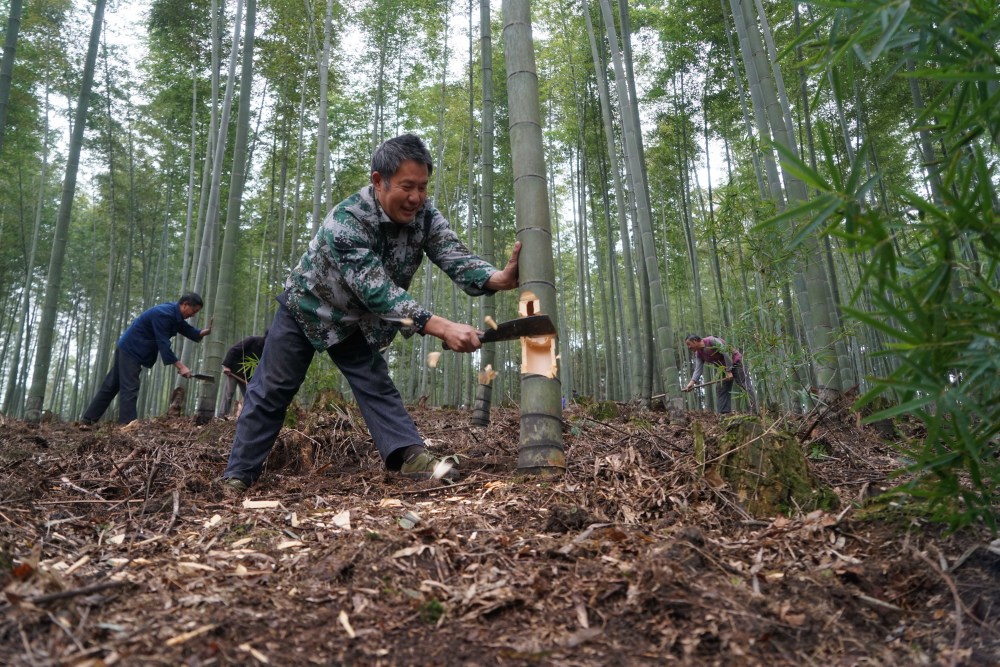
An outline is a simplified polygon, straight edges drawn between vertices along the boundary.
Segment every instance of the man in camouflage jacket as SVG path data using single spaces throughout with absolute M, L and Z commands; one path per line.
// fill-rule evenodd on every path
M 427 187 L 433 168 L 430 154 L 419 137 L 408 134 L 385 141 L 373 154 L 371 184 L 344 200 L 329 213 L 288 279 L 256 370 L 250 382 L 223 482 L 232 489 L 244 490 L 259 477 L 294 396 L 303 381 L 315 351 L 326 351 L 347 379 L 376 446 L 387 468 L 411 477 L 429 478 L 439 461 L 424 450 L 423 441 L 394 384 L 380 352 L 401 331 L 407 337 L 414 334 L 433 335 L 457 352 L 472 352 L 481 346 L 478 329 L 434 315 L 406 292 L 425 254 L 468 294 L 476 296 L 517 288 L 519 243 L 502 271 L 469 252 L 427 197 Z

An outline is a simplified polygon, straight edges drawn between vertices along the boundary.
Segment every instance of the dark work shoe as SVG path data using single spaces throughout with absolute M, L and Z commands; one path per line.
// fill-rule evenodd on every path
M 240 493 L 247 491 L 249 489 L 249 485 L 245 482 L 237 478 L 224 478 L 220 480 L 220 484 L 228 491 Z
M 438 479 L 450 482 L 458 481 L 460 474 L 456 468 L 452 457 L 437 458 L 422 447 L 407 456 L 402 465 L 399 472 L 402 476 L 414 479 Z

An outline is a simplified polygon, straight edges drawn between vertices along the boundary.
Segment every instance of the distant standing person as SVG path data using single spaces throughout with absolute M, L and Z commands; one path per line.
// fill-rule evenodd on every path
M 695 368 L 690 380 L 683 390 L 687 392 L 693 390 L 702 376 L 705 363 L 722 367 L 726 374 L 725 379 L 716 386 L 717 406 L 719 414 L 727 414 L 731 412 L 731 395 L 734 382 L 746 392 L 750 406 L 751 412 L 757 413 L 755 397 L 748 377 L 742 363 L 742 355 L 740 351 L 728 345 L 724 339 L 713 336 L 702 337 L 693 334 L 686 336 L 685 345 L 695 356 Z
M 101 418 L 116 395 L 119 395 L 119 423 L 126 424 L 137 419 L 137 400 L 140 384 L 141 367 L 153 367 L 158 353 L 165 365 L 173 365 L 182 377 L 191 377 L 191 370 L 176 357 L 171 348 L 171 339 L 178 333 L 195 342 L 211 333 L 211 326 L 199 330 L 185 321 L 201 311 L 204 300 L 194 292 L 182 295 L 178 301 L 159 304 L 141 313 L 119 339 L 115 351 L 113 364 L 97 393 L 81 417 L 81 421 L 86 424 L 93 424 Z
M 238 342 L 229 349 L 222 363 L 222 367 L 225 378 L 225 384 L 222 403 L 218 417 L 224 417 L 230 413 L 237 386 L 239 387 L 241 397 L 245 396 L 248 381 L 262 355 L 267 331 L 261 336 L 249 336 Z
M 417 333 L 439 337 L 455 352 L 471 352 L 482 347 L 477 328 L 433 314 L 406 291 L 425 255 L 469 295 L 478 296 L 518 287 L 518 242 L 502 271 L 471 253 L 426 195 L 433 166 L 429 151 L 419 138 L 409 133 L 383 142 L 372 155 L 370 183 L 331 209 L 287 281 L 257 369 L 249 384 L 223 481 L 228 488 L 242 492 L 257 480 L 282 426 L 286 411 L 303 382 L 315 352 L 326 352 L 347 380 L 386 469 L 410 478 L 457 477 L 457 471 L 439 465 L 440 460 L 424 449 L 424 441 L 390 377 L 388 366 L 381 353 L 400 330 L 407 336 Z

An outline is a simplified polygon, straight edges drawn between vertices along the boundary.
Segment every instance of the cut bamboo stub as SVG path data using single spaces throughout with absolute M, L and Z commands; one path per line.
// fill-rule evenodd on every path
M 555 349 L 555 341 L 553 336 L 543 336 L 539 337 L 521 337 L 522 353 L 522 374 L 536 374 L 555 379 L 558 370 Z
M 558 371 L 557 359 L 555 349 L 555 335 L 546 335 L 545 336 L 521 337 L 522 359 L 521 373 L 539 375 L 549 378 L 556 378 Z M 532 292 L 526 291 L 521 295 L 519 306 L 519 314 L 523 317 L 542 314 L 540 310 L 540 300 Z
M 428 368 L 436 368 L 437 365 L 441 356 L 441 352 L 435 352 L 427 353 L 427 358 L 426 360 Z
M 498 329 L 498 325 L 492 317 L 488 315 L 484 316 L 484 321 L 487 326 L 494 330 Z
M 478 383 L 482 385 L 490 385 L 497 375 L 497 372 L 493 370 L 492 365 L 487 365 L 485 369 L 478 373 Z

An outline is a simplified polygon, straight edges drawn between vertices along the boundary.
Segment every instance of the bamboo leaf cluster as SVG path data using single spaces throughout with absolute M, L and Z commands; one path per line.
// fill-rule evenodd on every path
M 880 59 L 889 61 L 891 75 L 882 85 L 902 78 L 932 91 L 932 98 L 913 116 L 910 131 L 923 139 L 927 192 L 893 186 L 894 210 L 870 206 L 870 193 L 885 175 L 871 168 L 871 153 L 862 147 L 852 162 L 842 165 L 828 149 L 821 169 L 811 169 L 793 155 L 783 156 L 819 194 L 813 200 L 778 218 L 805 218 L 798 235 L 821 227 L 844 240 L 869 263 L 845 313 L 886 336 L 886 348 L 879 353 L 896 360 L 894 371 L 875 377 L 858 405 L 886 405 L 880 398 L 892 397 L 892 403 L 868 416 L 869 421 L 913 415 L 923 430 L 900 447 L 908 480 L 897 489 L 926 501 L 937 517 L 956 527 L 982 519 L 996 531 L 995 495 L 1000 481 L 1000 334 L 1000 229 L 997 183 L 997 150 L 1000 137 L 1000 58 L 997 53 L 1000 19 L 991 3 L 971 1 L 944 4 L 919 0 L 900 2 L 859 2 L 831 6 L 819 22 L 831 25 L 828 42 L 816 61 L 822 67 L 837 66 L 852 58 L 868 69 Z

